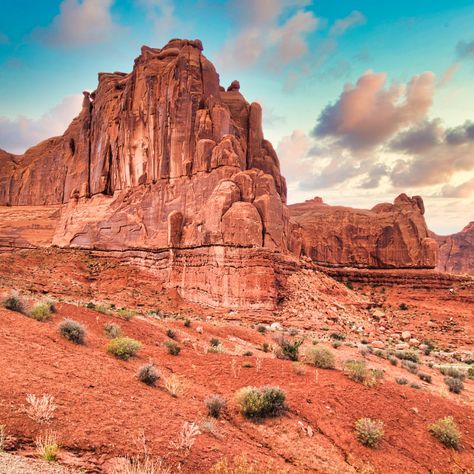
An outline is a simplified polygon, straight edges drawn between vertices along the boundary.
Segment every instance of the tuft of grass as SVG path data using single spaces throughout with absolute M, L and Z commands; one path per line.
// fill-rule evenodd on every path
M 2 301 L 3 308 L 13 311 L 24 314 L 26 312 L 25 307 L 25 305 L 23 299 L 19 296 L 17 292 L 13 291 L 12 291 L 10 295 Z
M 101 303 L 97 304 L 94 304 L 93 307 L 97 312 L 104 314 L 109 314 L 109 309 L 105 304 Z
M 60 323 L 59 328 L 59 332 L 63 337 L 72 342 L 76 344 L 84 344 L 85 337 L 86 333 L 84 326 L 77 322 L 73 320 L 69 319 L 65 319 Z
M 413 374 L 417 374 L 418 373 L 418 369 L 419 367 L 417 363 L 412 362 L 409 360 L 402 360 L 401 366 L 406 369 L 411 373 Z
M 117 338 L 121 336 L 122 336 L 122 331 L 120 326 L 114 323 L 110 323 L 105 324 L 104 328 L 104 332 L 107 337 L 111 339 Z
M 36 450 L 40 458 L 48 462 L 56 462 L 59 452 L 59 446 L 55 432 L 48 431 L 42 435 L 38 436 L 35 442 L 36 446 Z
M 117 311 L 117 315 L 121 318 L 127 321 L 129 321 L 134 318 L 136 314 L 133 310 L 125 308 L 122 308 Z
M 107 351 L 116 357 L 123 360 L 129 360 L 131 357 L 135 356 L 142 346 L 140 342 L 128 337 L 118 337 L 113 339 L 108 343 L 107 347 Z
M 180 354 L 181 348 L 176 342 L 172 341 L 166 341 L 164 344 L 167 349 L 169 354 L 176 356 Z
M 449 376 L 445 376 L 444 380 L 449 389 L 449 391 L 456 394 L 460 394 L 464 387 L 463 381 L 461 379 Z
M 214 418 L 219 418 L 221 414 L 222 410 L 226 408 L 227 403 L 225 398 L 219 395 L 212 395 L 205 400 L 208 411 L 208 415 Z
M 239 407 L 242 414 L 248 418 L 256 418 L 276 416 L 286 409 L 285 400 L 286 396 L 284 391 L 278 387 L 273 387 L 267 386 L 260 388 L 248 386 L 238 390 L 235 395 L 236 402 Z
M 51 307 L 51 303 L 45 302 L 37 302 L 33 307 L 29 313 L 30 317 L 38 321 L 43 322 L 51 319 L 52 315 Z
M 157 380 L 159 380 L 160 376 L 159 372 L 155 368 L 154 364 L 150 363 L 144 365 L 140 367 L 137 374 L 137 378 L 142 382 L 150 386 L 154 386 Z
M 176 398 L 180 396 L 185 392 L 186 388 L 186 384 L 183 378 L 175 374 L 171 374 L 170 376 L 164 378 L 164 385 L 166 389 L 172 396 Z
M 433 436 L 446 446 L 455 449 L 459 449 L 461 437 L 461 434 L 457 425 L 454 420 L 452 416 L 448 416 L 438 420 L 429 426 L 429 430 Z
M 313 365 L 318 368 L 327 369 L 331 369 L 335 368 L 335 356 L 333 352 L 326 348 L 317 346 L 309 346 L 305 352 L 305 360 L 309 363 Z
M 220 342 L 218 338 L 213 338 L 215 337 L 211 338 L 210 342 L 210 346 L 213 347 L 218 347 L 220 344 Z
M 367 447 L 374 448 L 378 446 L 380 442 L 384 435 L 383 425 L 383 421 L 367 418 L 362 418 L 356 421 L 355 426 L 356 435 L 360 443 Z
M 167 329 L 166 335 L 171 339 L 176 339 L 176 332 L 172 329 Z
M 347 360 L 344 365 L 344 371 L 349 378 L 354 381 L 365 385 L 371 387 L 377 384 L 378 380 L 382 379 L 384 375 L 382 370 L 376 369 L 371 369 L 367 368 L 365 361 L 361 360 Z

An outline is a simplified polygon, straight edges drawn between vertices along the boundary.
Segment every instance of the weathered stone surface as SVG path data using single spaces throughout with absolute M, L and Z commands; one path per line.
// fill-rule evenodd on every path
M 440 271 L 457 274 L 469 274 L 474 275 L 474 222 L 470 222 L 464 229 L 457 233 L 446 236 L 441 236 L 434 233 L 430 232 L 431 237 L 437 241 L 440 249 L 438 263 L 436 268 Z
M 357 209 L 339 206 L 331 206 L 324 204 L 320 198 L 289 206 L 291 216 L 302 227 L 303 253 L 317 263 L 322 265 L 367 268 L 433 268 L 437 261 L 437 244 L 429 235 L 423 215 L 424 211 L 423 203 L 420 197 L 410 198 L 403 193 L 392 203 L 377 204 L 372 210 Z

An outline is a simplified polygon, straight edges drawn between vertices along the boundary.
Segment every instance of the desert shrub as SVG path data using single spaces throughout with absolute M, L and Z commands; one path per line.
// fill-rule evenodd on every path
M 423 388 L 420 385 L 414 382 L 410 384 L 410 387 L 414 389 L 418 389 L 416 390 Z
M 408 384 L 408 380 L 406 378 L 402 377 L 399 377 L 395 379 L 397 383 L 398 384 L 402 385 L 406 385 Z
M 458 449 L 460 444 L 461 436 L 460 432 L 457 425 L 454 420 L 452 416 L 448 416 L 438 420 L 429 426 L 429 430 L 433 436 L 446 446 L 451 448 Z
M 335 349 L 337 349 L 342 346 L 342 342 L 337 340 L 333 340 L 331 343 L 331 346 Z
M 20 313 L 25 313 L 25 305 L 22 299 L 16 292 L 12 292 L 8 297 L 4 299 L 2 304 L 4 308 L 13 311 Z
M 191 325 L 191 323 L 190 319 L 185 319 L 183 324 L 185 328 L 186 326 L 188 329 Z
M 102 303 L 98 303 L 93 306 L 93 310 L 94 309 L 98 312 L 104 314 L 108 314 L 109 312 L 109 310 L 106 305 Z
M 37 437 L 35 443 L 37 452 L 40 458 L 44 460 L 49 462 L 53 462 L 57 460 L 58 455 L 59 451 L 59 445 L 55 433 L 49 431 L 44 434 Z
M 59 331 L 62 336 L 68 340 L 77 344 L 84 344 L 84 341 L 86 333 L 84 326 L 77 322 L 70 319 L 66 319 L 60 323 L 59 327 Z
M 264 334 L 266 333 L 266 326 L 262 325 L 258 325 L 257 330 L 259 333 Z
M 355 429 L 357 437 L 360 443 L 368 447 L 377 447 L 383 437 L 384 433 L 383 426 L 383 422 L 379 420 L 375 420 L 368 418 L 362 418 L 357 420 L 355 424 Z
M 253 352 L 251 351 L 246 351 L 241 355 L 246 356 L 248 357 L 253 355 Z
M 421 380 L 428 383 L 432 383 L 432 376 L 424 372 L 418 372 L 418 376 L 420 379 Z
M 365 361 L 361 360 L 347 360 L 344 365 L 344 371 L 349 378 L 355 382 L 362 383 L 367 386 L 371 387 L 375 385 L 379 379 L 383 378 L 383 371 L 376 369 L 371 369 L 367 368 Z
M 326 369 L 333 369 L 335 366 L 335 355 L 328 349 L 323 347 L 315 346 L 310 346 L 305 352 L 305 357 L 306 361 L 315 366 L 319 368 Z
M 172 329 L 167 329 L 166 333 L 167 337 L 169 337 L 171 339 L 176 339 L 176 332 Z
M 136 355 L 142 346 L 140 342 L 128 337 L 118 337 L 113 339 L 108 343 L 107 347 L 107 351 L 116 357 L 123 360 L 127 360 Z
M 380 358 L 385 358 L 385 355 L 383 351 L 379 349 L 377 349 L 374 351 L 374 355 Z
M 166 341 L 164 344 L 167 349 L 169 354 L 176 356 L 180 354 L 181 348 L 176 342 L 172 341 Z
M 104 327 L 104 332 L 107 337 L 111 339 L 113 339 L 121 336 L 122 335 L 122 331 L 120 326 L 114 323 L 107 323 Z
M 154 386 L 157 380 L 159 380 L 160 376 L 159 372 L 155 368 L 154 364 L 150 363 L 144 365 L 139 368 L 137 375 L 138 379 L 145 384 L 150 386 Z
M 462 380 L 450 376 L 446 376 L 444 380 L 449 389 L 449 391 L 458 394 L 464 389 L 464 385 Z
M 408 306 L 404 303 L 402 303 L 399 305 L 399 309 L 404 311 L 407 310 L 408 310 Z
M 86 308 L 89 309 L 90 309 L 94 310 L 95 308 L 95 304 L 92 302 L 90 302 L 86 304 Z
M 410 361 L 411 360 L 402 360 L 402 367 L 406 369 L 411 373 L 416 374 L 418 373 L 418 368 L 419 368 L 418 364 L 415 363 Z
M 330 338 L 336 340 L 341 341 L 343 341 L 347 338 L 346 337 L 343 333 L 339 332 L 334 332 L 330 334 Z
M 244 368 L 251 368 L 254 366 L 251 363 L 247 362 L 248 363 L 243 363 L 241 367 Z
M 211 338 L 210 343 L 211 347 L 218 347 L 220 343 L 219 339 L 215 338 Z
M 436 347 L 434 342 L 433 341 L 429 339 L 426 339 L 421 342 L 427 347 L 424 349 L 424 353 L 425 355 L 429 355 L 435 348 Z
M 349 281 L 345 283 L 345 285 L 348 289 L 353 290 L 353 286 L 352 282 Z
M 219 418 L 222 410 L 226 408 L 226 399 L 219 395 L 212 395 L 206 399 L 205 403 L 207 407 L 209 416 L 216 418 Z
M 474 366 L 471 367 L 470 366 L 467 372 L 467 373 L 469 379 L 474 379 Z
M 293 361 L 297 361 L 299 358 L 299 349 L 303 342 L 303 340 L 291 341 L 287 339 L 286 340 L 283 336 L 276 341 L 279 346 L 275 352 L 275 353 L 278 358 L 285 359 Z
M 26 407 L 26 412 L 27 416 L 37 423 L 40 424 L 47 424 L 51 422 L 54 416 L 54 413 L 57 407 L 54 401 L 54 397 L 50 395 L 46 394 L 40 397 L 33 394 L 27 394 L 26 400 L 28 404 Z
M 388 359 L 391 365 L 396 366 L 398 365 L 398 360 L 397 358 L 393 356 L 389 356 Z
M 242 388 L 236 392 L 236 401 L 243 415 L 249 418 L 255 418 L 271 416 L 275 416 L 285 409 L 285 394 L 283 390 L 277 387 L 266 387 L 258 388 L 249 386 Z
M 415 352 L 408 350 L 401 350 L 395 352 L 395 355 L 398 359 L 410 361 L 416 363 L 420 362 L 419 361 L 419 357 Z
M 446 376 L 454 378 L 461 380 L 464 380 L 466 375 L 464 371 L 455 367 L 449 366 L 447 367 L 440 367 L 439 369 L 440 373 Z
M 134 311 L 126 308 L 122 308 L 117 311 L 117 315 L 121 318 L 127 321 L 130 321 L 136 314 Z
M 260 348 L 263 352 L 267 353 L 271 351 L 271 347 L 270 344 L 265 342 L 265 343 L 262 344 Z
M 50 319 L 52 314 L 51 308 L 51 304 L 47 302 L 39 302 L 34 305 L 29 314 L 30 317 L 38 321 L 44 322 Z

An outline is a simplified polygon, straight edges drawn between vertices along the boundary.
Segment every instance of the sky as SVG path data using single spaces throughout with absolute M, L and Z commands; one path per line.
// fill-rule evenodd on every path
M 205 55 L 214 63 L 224 87 L 237 78 L 246 99 L 262 104 L 265 136 L 275 145 L 288 186 L 289 204 L 320 196 L 329 204 L 369 208 L 380 202 L 391 202 L 400 192 L 424 197 L 428 227 L 441 235 L 457 232 L 474 219 L 474 13 L 473 0 L 400 0 L 396 2 L 333 0 L 192 0 L 3 0 L 0 21 L 0 148 L 19 154 L 42 139 L 61 134 L 80 109 L 83 90 L 95 90 L 98 71 L 130 71 L 143 43 L 158 48 L 174 37 L 202 39 Z

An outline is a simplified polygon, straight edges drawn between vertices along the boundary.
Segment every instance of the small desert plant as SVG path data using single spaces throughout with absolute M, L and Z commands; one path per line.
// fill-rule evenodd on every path
M 239 389 L 236 393 L 236 401 L 240 408 L 242 414 L 249 418 L 254 418 L 270 416 L 275 416 L 282 412 L 285 408 L 285 394 L 283 390 L 277 387 L 266 387 L 258 388 L 249 386 Z
M 57 439 L 56 434 L 48 431 L 42 435 L 38 436 L 35 441 L 36 447 L 37 452 L 41 459 L 50 462 L 56 462 L 59 451 L 59 445 Z
M 29 314 L 30 317 L 38 321 L 44 322 L 50 319 L 52 314 L 51 308 L 51 304 L 47 302 L 39 302 L 34 305 Z
M 247 362 L 248 363 L 243 363 L 242 366 L 242 368 L 252 368 L 253 366 L 252 364 Z
M 449 391 L 458 394 L 464 389 L 464 385 L 462 380 L 450 376 L 446 376 L 444 380 L 449 389 Z
M 50 423 L 54 415 L 54 411 L 58 408 L 54 402 L 54 397 L 45 393 L 42 397 L 38 397 L 33 394 L 27 394 L 26 400 L 28 404 L 26 408 L 26 413 L 31 419 L 40 424 L 45 424 Z
M 107 337 L 111 339 L 117 338 L 121 336 L 122 335 L 122 331 L 120 326 L 114 323 L 107 323 L 104 327 L 104 332 Z
M 306 374 L 306 366 L 302 363 L 298 361 L 292 363 L 293 370 L 296 374 L 301 376 Z
M 384 434 L 383 426 L 383 422 L 379 420 L 375 420 L 368 418 L 362 418 L 357 420 L 355 424 L 355 429 L 357 437 L 360 443 L 368 447 L 377 447 L 381 440 Z
M 171 374 L 170 376 L 164 378 L 164 385 L 166 389 L 173 397 L 177 398 L 185 392 L 186 386 L 185 382 L 183 378 L 175 374 Z
M 448 416 L 438 420 L 429 426 L 429 430 L 433 436 L 446 446 L 451 448 L 458 449 L 460 443 L 461 435 L 457 425 L 454 420 L 452 416 Z
M 353 290 L 353 286 L 352 282 L 348 281 L 345 284 L 345 285 L 349 290 Z
M 183 324 L 185 328 L 186 326 L 188 329 L 191 325 L 191 323 L 190 319 L 185 319 Z
M 402 385 L 406 385 L 408 384 L 408 380 L 406 378 L 402 377 L 399 377 L 395 379 L 397 383 L 398 384 Z
M 113 339 L 108 343 L 107 347 L 107 351 L 116 357 L 123 360 L 127 360 L 136 355 L 142 346 L 140 342 L 128 337 L 118 337 Z
M 433 341 L 429 339 L 426 339 L 421 342 L 427 347 L 424 350 L 424 354 L 427 355 L 428 355 L 434 350 L 436 346 L 434 342 Z
M 172 329 L 167 329 L 166 335 L 171 339 L 176 339 L 176 332 Z
M 226 408 L 226 399 L 219 395 L 212 395 L 206 399 L 205 403 L 208 409 L 208 415 L 214 418 L 219 418 L 222 410 Z
M 109 310 L 105 304 L 101 303 L 93 305 L 93 309 L 94 309 L 98 312 L 104 314 L 108 314 L 109 312 Z
M 259 333 L 264 334 L 266 333 L 266 326 L 262 325 L 258 325 L 257 330 Z
M 157 380 L 159 380 L 160 376 L 153 363 L 149 363 L 144 365 L 139 368 L 137 375 L 138 379 L 145 384 L 150 386 L 154 386 Z
M 84 326 L 77 322 L 70 319 L 66 319 L 60 323 L 59 327 L 59 331 L 62 336 L 68 340 L 77 344 L 83 344 L 84 342 L 86 332 Z
M 388 359 L 391 364 L 391 365 L 396 366 L 398 365 L 398 360 L 397 358 L 393 356 L 389 356 Z
M 165 467 L 161 460 L 156 461 L 152 459 L 147 455 L 142 458 L 136 457 L 129 459 L 127 465 L 114 472 L 114 474 L 171 474 L 171 468 Z
M 89 302 L 86 304 L 86 308 L 89 309 L 93 309 L 91 310 L 95 309 L 95 304 L 93 302 Z
M 181 351 L 181 347 L 173 341 L 166 341 L 164 344 L 167 349 L 169 354 L 176 356 L 179 355 L 180 351 Z
M 305 360 L 318 368 L 327 369 L 333 369 L 335 366 L 335 357 L 333 353 L 328 349 L 323 347 L 315 346 L 309 346 L 305 353 Z
M 418 373 L 418 364 L 415 363 L 410 361 L 411 360 L 402 360 L 402 367 L 406 369 L 411 373 L 416 374 Z
M 331 346 L 335 349 L 337 349 L 342 346 L 342 342 L 337 340 L 333 340 L 331 343 Z
M 408 306 L 404 303 L 402 303 L 399 305 L 399 309 L 404 311 L 408 310 Z
M 271 347 L 270 344 L 265 342 L 265 343 L 262 344 L 260 348 L 263 352 L 267 353 L 271 351 Z
M 5 447 L 6 435 L 6 426 L 4 425 L 0 425 L 0 453 L 4 451 Z
M 422 388 L 421 385 L 418 384 L 414 382 L 413 381 L 410 385 L 411 388 L 416 389 L 418 390 Z
M 123 319 L 127 321 L 129 321 L 134 318 L 136 314 L 135 311 L 126 308 L 122 308 L 117 311 L 118 316 Z
M 179 437 L 178 442 L 174 444 L 176 448 L 182 450 L 187 451 L 191 450 L 192 446 L 193 446 L 196 439 L 201 433 L 201 432 L 197 424 L 193 422 L 184 422 L 181 429 Z
M 466 375 L 464 371 L 455 367 L 449 366 L 447 367 L 440 367 L 439 369 L 440 373 L 446 376 L 454 378 L 461 380 L 464 380 Z
M 241 355 L 246 356 L 248 357 L 253 355 L 253 352 L 251 351 L 246 351 Z
M 420 379 L 421 380 L 428 383 L 432 383 L 432 376 L 424 372 L 418 372 L 418 376 Z
M 419 358 L 417 354 L 415 352 L 407 350 L 401 350 L 395 352 L 395 355 L 398 359 L 411 361 L 412 362 L 417 363 L 419 362 Z
M 221 344 L 220 343 L 219 339 L 215 338 L 211 338 L 210 342 L 210 346 L 213 347 L 217 347 Z
M 469 379 L 474 379 L 474 366 L 470 367 L 469 368 L 467 374 Z
M 287 339 L 282 336 L 277 341 L 279 346 L 275 352 L 275 353 L 278 358 L 285 359 L 293 361 L 297 361 L 299 358 L 299 349 L 303 342 L 303 340 L 299 340 L 293 342 Z
M 9 310 L 14 311 L 20 313 L 25 313 L 25 305 L 21 297 L 15 292 L 11 292 L 11 293 L 8 297 L 3 300 L 3 307 Z
M 362 383 L 367 386 L 371 387 L 375 385 L 379 379 L 383 378 L 383 371 L 376 369 L 369 369 L 363 360 L 358 361 L 354 360 L 347 360 L 344 365 L 344 371 L 349 378 L 355 382 Z
M 334 332 L 330 334 L 330 338 L 336 340 L 341 341 L 343 341 L 347 338 L 346 337 L 343 333 L 339 332 Z

